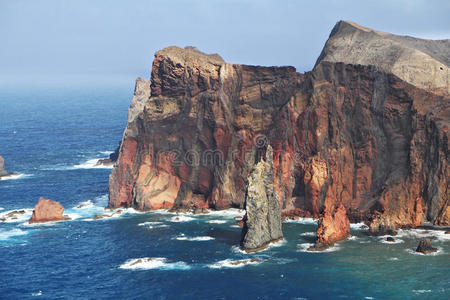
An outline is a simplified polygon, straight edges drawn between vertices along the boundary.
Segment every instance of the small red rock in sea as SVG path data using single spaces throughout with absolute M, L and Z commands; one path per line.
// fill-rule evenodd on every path
M 52 200 L 43 198 L 41 197 L 37 204 L 34 208 L 32 216 L 28 223 L 35 223 L 55 221 L 65 220 L 66 219 L 63 215 L 64 207 L 57 202 Z

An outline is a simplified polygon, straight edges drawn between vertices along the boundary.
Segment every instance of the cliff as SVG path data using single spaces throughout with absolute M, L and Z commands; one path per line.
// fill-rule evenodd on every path
M 143 210 L 163 208 L 214 208 L 243 207 L 248 176 L 268 145 L 273 148 L 273 168 L 274 188 L 284 215 L 321 215 L 327 207 L 333 208 L 342 203 L 351 222 L 365 221 L 371 224 L 374 231 L 388 227 L 415 226 L 427 221 L 440 225 L 450 225 L 449 192 L 449 148 L 450 99 L 448 92 L 448 75 L 439 76 L 430 71 L 429 76 L 415 74 L 428 71 L 418 68 L 420 52 L 426 54 L 447 73 L 449 60 L 448 41 L 428 41 L 379 33 L 348 22 L 339 22 L 335 27 L 313 71 L 305 74 L 297 73 L 293 67 L 265 67 L 228 64 L 218 55 L 206 55 L 191 47 L 186 48 L 170 47 L 156 53 L 150 81 L 138 79 L 119 153 L 119 159 L 110 176 L 109 207 L 131 206 Z M 399 47 L 415 53 L 407 59 L 394 54 L 395 60 L 385 64 L 391 57 L 391 48 L 376 52 L 369 43 L 370 60 L 352 50 L 370 37 L 371 43 Z M 436 78 L 431 84 L 414 82 L 421 77 Z

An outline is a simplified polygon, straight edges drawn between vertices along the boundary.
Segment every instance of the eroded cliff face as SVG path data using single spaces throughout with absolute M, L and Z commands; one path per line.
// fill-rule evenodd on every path
M 368 221 L 374 230 L 402 226 L 416 226 L 427 220 L 440 225 L 450 225 L 448 151 L 450 99 L 445 93 L 417 87 L 374 65 L 357 65 L 320 60 L 312 72 L 301 74 L 291 67 L 263 67 L 228 64 L 217 55 L 206 55 L 192 48 L 169 47 L 156 53 L 150 81 L 138 79 L 127 126 L 121 146 L 119 160 L 110 177 L 110 207 L 129 206 L 144 210 L 162 208 L 214 208 L 243 207 L 247 177 L 269 143 L 273 149 L 273 168 L 274 186 L 284 215 L 306 215 L 318 217 L 327 208 L 343 203 L 350 221 Z

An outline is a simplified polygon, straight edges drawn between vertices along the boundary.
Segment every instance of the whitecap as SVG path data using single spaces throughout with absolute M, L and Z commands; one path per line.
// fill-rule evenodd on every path
M 0 207 L 0 210 L 4 210 L 4 208 L 2 207 Z
M 175 238 L 176 240 L 187 241 L 208 241 L 216 239 L 214 238 L 209 236 L 205 236 L 189 237 L 183 235 Z
M 386 237 L 389 237 L 387 236 L 385 237 L 379 237 L 379 242 L 383 243 L 384 244 L 397 244 L 404 243 L 404 240 L 398 238 L 394 238 L 394 239 L 393 243 L 392 241 L 388 241 L 387 242 Z
M 429 290 L 419 289 L 421 290 L 413 290 L 411 291 L 417 294 L 429 293 L 433 291 Z
M 387 260 L 391 261 L 395 261 L 400 260 L 396 257 L 392 257 Z
M 300 236 L 307 237 L 316 237 L 316 232 L 303 232 L 305 233 L 301 233 Z
M 77 165 L 74 165 L 73 168 L 82 169 L 111 169 L 113 168 L 113 164 L 108 165 L 98 164 L 98 161 L 101 159 L 106 159 L 104 158 L 93 158 L 95 159 L 90 159 L 84 162 Z
M 436 247 L 437 249 L 437 251 L 432 253 L 424 254 L 425 253 L 415 251 L 416 249 L 417 248 L 411 249 L 405 249 L 405 251 L 409 253 L 414 255 L 427 256 L 434 256 L 438 255 L 443 254 L 445 253 L 441 247 Z
M 77 205 L 72 208 L 73 209 L 88 209 L 94 207 L 94 203 L 90 200 L 86 200 L 88 201 L 83 201 L 81 202 Z
M 450 241 L 450 234 L 445 234 L 444 230 L 422 229 L 399 229 L 398 232 L 397 236 L 399 237 L 418 238 L 425 238 L 423 237 L 433 238 L 440 242 L 443 242 Z
M 5 241 L 13 237 L 26 235 L 30 232 L 15 228 L 14 229 L 8 230 L 0 230 L 0 241 Z
M 108 156 L 113 153 L 115 152 L 113 151 L 100 151 L 100 153 L 104 155 L 108 155 Z
M 337 251 L 341 248 L 336 244 L 333 246 L 321 251 L 315 251 L 307 250 L 311 247 L 315 245 L 312 243 L 302 243 L 297 245 L 298 248 L 297 252 L 317 253 L 324 253 Z
M 358 223 L 352 223 L 350 224 L 350 228 L 353 230 L 368 230 L 368 226 L 362 222 Z
M 207 223 L 214 224 L 223 224 L 227 222 L 226 220 L 210 220 L 208 221 L 207 222 Z
M 275 248 L 280 247 L 286 244 L 288 242 L 284 239 L 281 239 L 281 240 L 274 242 L 273 242 L 269 244 L 264 248 L 256 252 L 258 253 L 266 251 L 270 249 L 271 248 Z M 240 248 L 240 246 L 234 245 L 236 246 L 232 246 L 231 248 L 234 253 L 246 254 L 246 255 L 250 254 L 254 254 L 254 252 L 250 253 L 248 253 Z
M 33 210 L 32 208 L 26 208 L 22 209 L 10 210 L 0 213 L 0 222 L 11 223 L 17 223 L 27 221 L 31 218 Z
M 41 296 L 42 295 L 42 291 L 40 289 L 38 292 L 30 294 L 33 296 Z
M 209 211 L 207 214 L 207 215 L 218 216 L 225 218 L 234 218 L 238 217 L 242 218 L 245 214 L 245 210 L 241 209 L 233 208 L 228 208 L 230 209 L 221 210 Z
M 315 224 L 317 223 L 317 219 L 304 217 L 305 218 L 298 217 L 300 218 L 294 219 L 287 219 L 282 222 L 285 223 L 290 223 L 307 224 Z
M 137 270 L 159 269 L 166 270 L 186 270 L 191 268 L 186 263 L 181 261 L 177 262 L 167 262 L 167 259 L 162 257 L 144 257 L 140 258 L 131 259 L 127 260 L 127 261 L 118 267 L 122 269 Z
M 7 180 L 14 180 L 28 178 L 33 176 L 33 174 L 11 174 L 6 176 L 0 177 L 0 181 Z
M 155 225 L 159 225 L 163 223 L 161 222 L 155 222 L 149 221 L 147 222 L 139 223 L 138 226 L 146 226 Z
M 180 216 L 175 216 L 170 219 L 171 222 L 187 222 L 195 220 L 196 219 L 188 216 L 182 215 L 178 215 Z
M 250 258 L 252 259 L 248 259 L 234 260 L 228 259 L 222 260 L 212 264 L 207 265 L 207 267 L 214 269 L 229 268 L 238 268 L 243 267 L 247 265 L 256 265 L 260 264 L 263 260 L 256 258 Z
M 352 235 L 348 237 L 347 240 L 351 241 L 355 241 L 360 239 L 356 236 Z

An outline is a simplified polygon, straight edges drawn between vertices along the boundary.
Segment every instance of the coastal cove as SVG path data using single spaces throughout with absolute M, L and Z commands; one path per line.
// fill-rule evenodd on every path
M 239 250 L 240 229 L 235 218 L 245 212 L 236 209 L 216 211 L 201 215 L 170 213 L 166 210 L 143 212 L 128 208 L 119 216 L 103 220 L 93 220 L 94 216 L 105 212 L 108 201 L 108 179 L 111 169 L 95 167 L 95 160 L 107 157 L 117 146 L 122 137 L 134 82 L 119 83 L 110 83 L 63 86 L 32 87 L 25 90 L 19 86 L 1 87 L 0 92 L 0 143 L 8 171 L 24 175 L 20 178 L 0 181 L 0 215 L 15 210 L 26 210 L 23 218 L 0 223 L 0 295 L 7 295 L 9 299 L 64 298 L 136 298 L 159 299 L 239 298 L 332 299 L 343 297 L 362 299 L 404 298 L 411 299 L 435 298 L 444 299 L 449 293 L 450 282 L 448 276 L 450 256 L 449 237 L 443 231 L 422 229 L 400 230 L 393 244 L 385 243 L 386 237 L 369 237 L 359 224 L 351 224 L 351 237 L 324 252 L 307 252 L 308 247 L 314 244 L 317 221 L 307 218 L 284 222 L 282 226 L 284 240 L 259 253 L 245 254 Z M 33 225 L 26 224 L 37 201 L 42 195 L 62 204 L 72 221 Z M 440 250 L 432 255 L 415 254 L 413 250 L 421 237 L 430 237 L 433 245 Z

